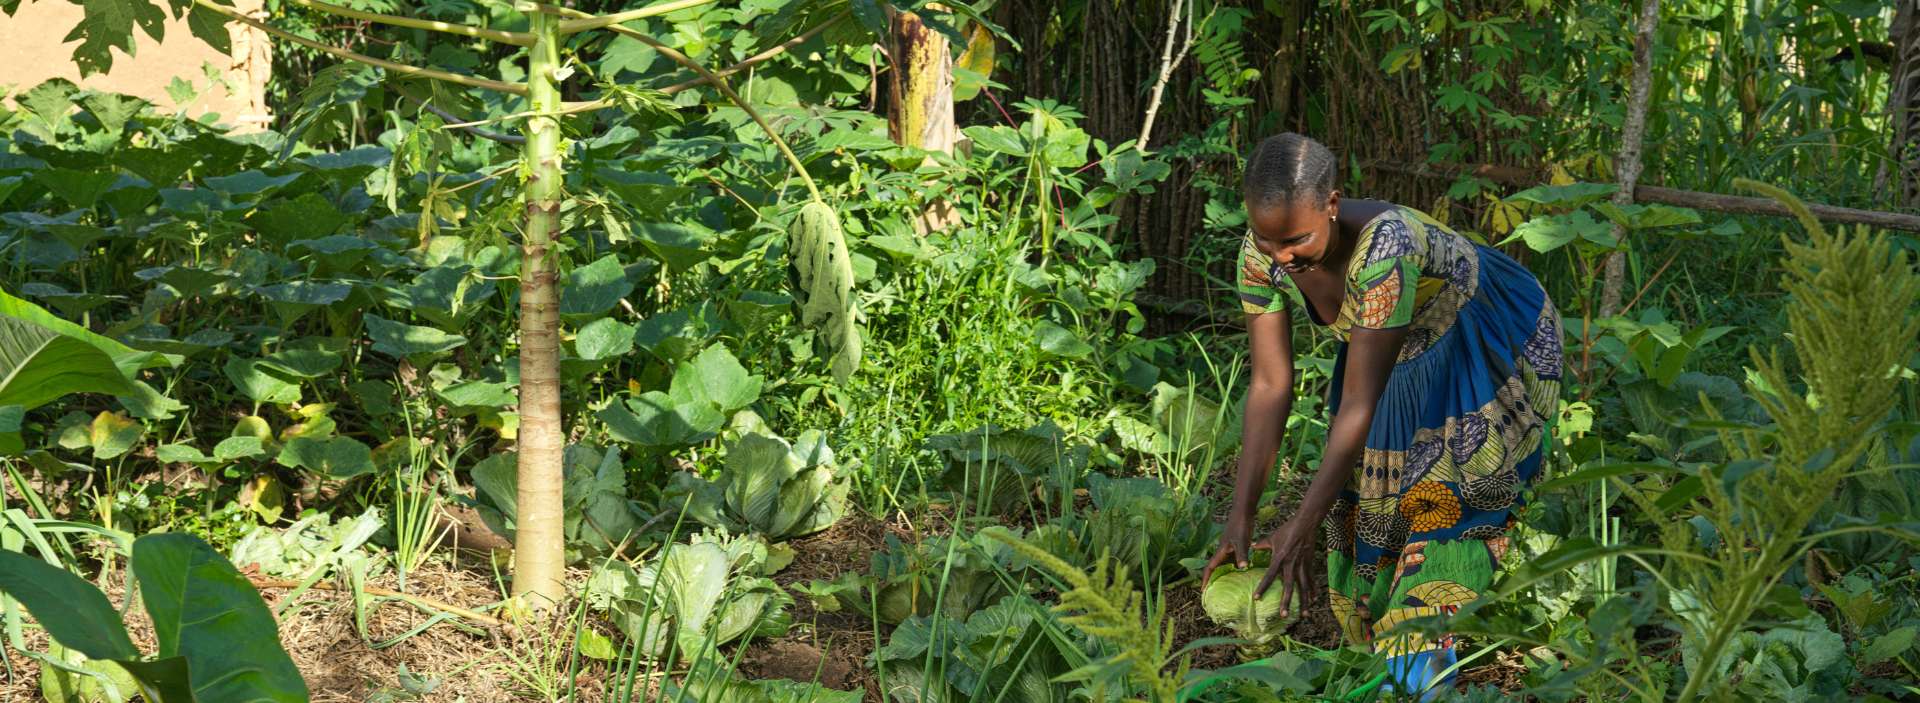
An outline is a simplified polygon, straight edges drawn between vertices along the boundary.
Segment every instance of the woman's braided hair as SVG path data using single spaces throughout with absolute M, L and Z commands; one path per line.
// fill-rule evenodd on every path
M 1297 133 L 1287 132 L 1262 139 L 1248 160 L 1243 187 L 1243 195 L 1248 205 L 1260 207 L 1275 206 L 1287 207 L 1298 204 L 1324 202 L 1332 193 L 1337 174 L 1337 161 L 1329 149 L 1317 141 Z

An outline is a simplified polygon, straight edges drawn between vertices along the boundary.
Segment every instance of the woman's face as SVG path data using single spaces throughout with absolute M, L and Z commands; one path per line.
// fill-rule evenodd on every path
M 1248 206 L 1249 222 L 1256 248 L 1280 265 L 1283 271 L 1293 273 L 1318 267 L 1326 260 L 1337 232 L 1333 218 L 1337 210 L 1337 194 L 1324 203 L 1312 204 L 1304 202 L 1288 205 Z

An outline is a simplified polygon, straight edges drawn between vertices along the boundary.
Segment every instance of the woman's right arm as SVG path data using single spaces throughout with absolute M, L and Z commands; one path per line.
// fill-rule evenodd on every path
M 1245 401 L 1241 450 L 1232 501 L 1220 547 L 1203 572 L 1203 584 L 1209 579 L 1213 569 L 1230 559 L 1239 568 L 1247 567 L 1252 532 L 1260 498 L 1283 437 L 1293 400 L 1293 355 L 1291 347 L 1291 326 L 1287 311 L 1283 310 L 1249 315 L 1248 324 L 1250 353 L 1252 358 L 1252 380 Z

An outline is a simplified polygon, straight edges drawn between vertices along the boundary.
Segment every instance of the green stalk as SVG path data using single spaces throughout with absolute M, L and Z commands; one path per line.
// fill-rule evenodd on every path
M 558 120 L 551 114 L 560 108 L 561 96 L 553 76 L 560 66 L 558 18 L 536 13 L 529 18 L 536 41 L 530 51 L 526 89 L 535 115 L 524 123 L 523 165 L 528 175 L 524 193 L 526 217 L 520 278 L 520 407 L 514 596 L 542 608 L 560 602 L 565 594 L 562 476 L 564 439 L 560 409 L 558 314 L 559 294 L 553 244 L 559 234 L 563 171 Z
M 435 31 L 488 40 L 519 46 L 532 46 L 535 37 L 527 33 L 481 28 L 455 23 L 363 11 L 315 0 L 289 0 L 294 4 L 323 12 L 348 18 L 405 28 Z
M 628 21 L 659 15 L 711 3 L 715 0 L 675 0 L 669 2 L 603 16 L 588 16 L 584 18 L 567 20 L 560 22 L 557 30 L 560 35 L 568 35 L 605 27 L 616 26 Z M 558 8 L 565 12 L 567 8 Z

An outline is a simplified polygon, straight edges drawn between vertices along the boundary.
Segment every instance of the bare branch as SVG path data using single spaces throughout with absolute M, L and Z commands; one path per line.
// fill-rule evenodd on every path
M 442 32 L 519 46 L 531 46 L 534 42 L 533 36 L 526 33 L 481 28 L 460 24 L 363 11 L 314 0 L 289 0 L 295 4 L 323 12 L 348 18 L 406 28 Z

